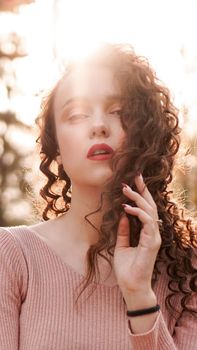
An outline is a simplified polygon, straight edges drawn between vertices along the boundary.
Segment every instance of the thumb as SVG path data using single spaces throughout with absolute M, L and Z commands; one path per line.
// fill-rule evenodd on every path
M 116 248 L 127 247 L 131 246 L 130 245 L 130 240 L 129 238 L 130 234 L 129 221 L 125 213 L 124 212 L 120 219 L 118 227 L 117 234 Z

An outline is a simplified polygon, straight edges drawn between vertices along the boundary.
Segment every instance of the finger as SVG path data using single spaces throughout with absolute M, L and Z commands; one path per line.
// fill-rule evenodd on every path
M 117 234 L 116 248 L 129 247 L 130 245 L 129 238 L 130 234 L 129 221 L 125 213 L 124 214 L 120 219 L 118 227 Z
M 143 197 L 149 204 L 152 208 L 155 208 L 156 206 L 156 204 L 154 200 L 145 183 L 144 182 L 142 175 L 141 174 L 135 177 L 135 183 L 139 192 Z
M 140 208 L 136 207 L 132 207 L 126 204 L 123 204 L 124 210 L 128 213 L 132 215 L 137 216 L 141 222 L 145 225 L 149 225 L 152 229 L 153 228 L 155 229 L 150 231 L 152 232 L 155 231 L 156 226 L 158 229 L 158 225 L 157 222 L 153 218 Z
M 155 220 L 142 210 L 140 208 L 132 207 L 128 205 L 124 205 L 124 209 L 127 213 L 138 217 L 139 219 L 143 224 L 143 228 L 141 232 L 140 237 L 139 246 L 144 247 L 147 249 L 148 246 L 151 247 L 151 251 L 156 249 L 157 250 L 161 243 L 161 237 L 158 224 Z
M 149 215 L 157 217 L 157 214 L 146 200 L 138 193 L 132 190 L 128 185 L 124 185 L 123 190 L 124 195 L 125 195 L 130 199 L 134 201 L 137 205 L 137 206 L 149 214 Z

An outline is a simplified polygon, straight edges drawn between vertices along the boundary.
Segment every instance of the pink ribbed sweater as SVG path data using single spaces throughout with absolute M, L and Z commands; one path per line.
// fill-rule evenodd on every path
M 119 288 L 117 284 L 110 286 L 103 284 L 98 284 L 96 289 L 87 300 L 87 294 L 95 284 L 91 284 L 86 291 L 80 297 L 77 309 L 74 304 L 74 294 L 82 276 L 65 263 L 33 230 L 25 226 L 0 229 L 0 350 L 109 350 L 125 350 L 130 349 L 145 350 L 197 350 L 197 323 L 193 316 L 185 312 L 181 313 L 180 301 L 176 298 L 175 302 L 180 314 L 177 321 L 172 318 L 165 307 L 164 301 L 167 294 L 167 277 L 163 273 L 156 285 L 155 290 L 161 310 L 152 329 L 146 333 L 134 335 L 129 329 L 125 305 Z M 192 301 L 192 305 L 196 309 L 196 296 Z

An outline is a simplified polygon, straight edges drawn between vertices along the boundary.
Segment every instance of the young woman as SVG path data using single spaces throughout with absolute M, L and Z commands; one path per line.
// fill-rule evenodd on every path
M 119 45 L 107 45 L 84 62 L 69 64 L 64 75 L 45 101 L 38 123 L 40 127 L 41 164 L 40 168 L 48 180 L 40 192 L 47 204 L 43 212 L 43 221 L 35 225 L 3 228 L 0 232 L 0 350 L 43 350 L 97 349 L 106 350 L 148 349 L 155 350 L 196 349 L 196 267 L 195 258 L 196 236 L 190 221 L 186 219 L 172 199 L 172 192 L 168 187 L 171 181 L 174 162 L 179 146 L 178 112 L 170 100 L 169 92 L 158 80 L 145 59 L 137 56 L 129 46 Z

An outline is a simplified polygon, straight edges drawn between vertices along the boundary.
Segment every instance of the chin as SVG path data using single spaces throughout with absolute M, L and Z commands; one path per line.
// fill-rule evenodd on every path
M 110 168 L 106 169 L 107 168 L 103 169 L 102 168 L 98 169 L 98 168 L 93 170 L 92 170 L 85 173 L 80 170 L 76 171 L 75 174 L 75 176 L 71 176 L 74 175 L 74 174 L 70 174 L 70 178 L 72 179 L 72 182 L 77 184 L 82 187 L 90 187 L 88 186 L 94 187 L 99 189 L 100 188 L 102 189 L 107 183 L 110 179 L 112 175 L 113 174 L 111 169 Z M 76 174 L 80 174 L 81 172 L 81 177 L 76 176 Z
M 106 175 L 104 178 L 104 175 L 101 179 L 101 177 L 97 179 L 93 178 L 92 177 L 91 182 L 89 178 L 89 180 L 87 184 L 87 185 L 97 187 L 99 190 L 99 188 L 101 189 L 105 187 L 110 179 L 111 176 L 106 177 Z

